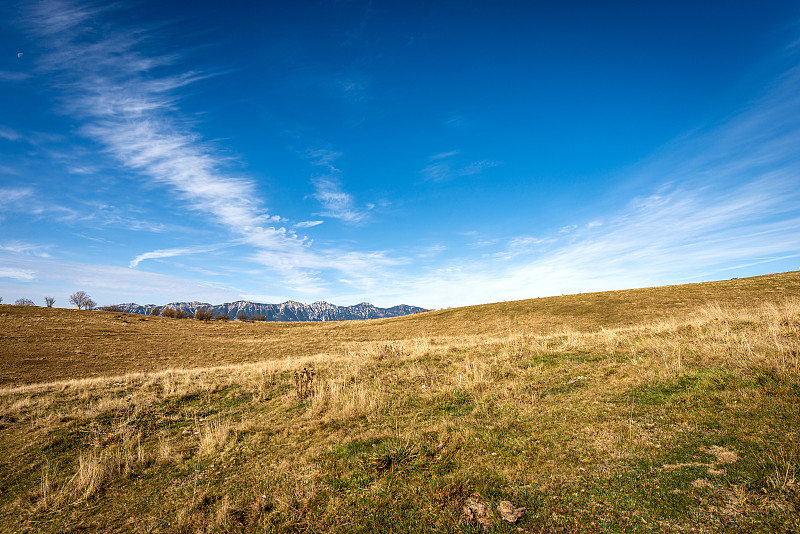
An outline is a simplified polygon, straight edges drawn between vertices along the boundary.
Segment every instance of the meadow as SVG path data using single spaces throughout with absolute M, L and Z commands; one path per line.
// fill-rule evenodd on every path
M 204 322 L 106 312 L 0 305 L 0 532 L 799 532 L 800 520 L 800 272 L 790 273 L 698 284 L 555 297 L 434 311 L 393 319 L 323 323 Z M 525 512 L 513 523 L 503 518 L 504 500 Z

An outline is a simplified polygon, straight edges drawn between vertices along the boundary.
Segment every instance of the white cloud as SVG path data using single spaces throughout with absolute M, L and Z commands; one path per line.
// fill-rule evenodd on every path
M 10 252 L 16 254 L 28 254 L 41 257 L 51 257 L 46 250 L 53 247 L 50 245 L 39 245 L 21 242 L 22 241 L 10 241 L 0 244 L 0 251 Z
M 16 141 L 22 139 L 22 135 L 10 128 L 5 126 L 0 125 L 0 137 L 9 141 Z
M 7 213 L 23 213 L 27 216 L 33 216 L 54 215 L 57 222 L 63 222 L 77 219 L 81 216 L 76 210 L 48 202 L 40 197 L 40 196 L 33 188 L 27 187 L 13 187 L 9 188 L 0 188 L 0 207 Z
M 421 170 L 421 174 L 428 180 L 436 182 L 440 182 L 449 180 L 460 177 L 471 176 L 480 174 L 487 169 L 498 166 L 498 163 L 487 160 L 474 161 L 461 166 L 453 160 L 461 153 L 460 149 L 447 152 L 439 153 L 432 156 L 428 160 L 432 162 Z
M 339 262 L 328 253 L 309 251 L 310 241 L 274 224 L 282 222 L 281 217 L 266 213 L 255 184 L 247 178 L 231 175 L 225 168 L 226 158 L 217 156 L 213 146 L 200 140 L 187 124 L 176 118 L 179 101 L 175 91 L 204 77 L 192 72 L 176 76 L 158 76 L 155 68 L 175 65 L 178 55 L 150 56 L 139 53 L 147 36 L 146 32 L 104 31 L 100 40 L 87 39 L 86 28 L 97 22 L 102 10 L 74 6 L 63 2 L 45 1 L 31 19 L 40 37 L 49 41 L 51 52 L 39 59 L 40 68 L 47 74 L 58 74 L 60 87 L 65 88 L 64 110 L 83 121 L 82 133 L 100 143 L 122 164 L 153 183 L 167 186 L 184 200 L 191 209 L 210 215 L 209 222 L 226 228 L 239 244 L 248 244 L 260 251 L 253 255 L 266 266 L 281 273 L 289 285 L 308 283 L 317 288 L 322 282 L 313 272 L 322 263 L 327 268 L 339 268 Z M 371 208 L 355 209 L 351 196 L 343 192 L 332 179 L 318 179 L 316 197 L 324 208 L 323 215 L 355 223 L 364 219 Z M 137 255 L 129 265 L 136 266 L 146 260 L 185 254 L 201 249 L 179 248 L 150 251 Z M 308 151 L 314 164 L 327 167 L 331 173 L 339 172 L 332 164 L 341 154 L 328 150 Z M 316 221 L 298 223 L 294 228 L 310 228 Z
M 338 180 L 330 176 L 313 178 L 313 184 L 315 188 L 314 198 L 321 204 L 323 211 L 317 215 L 339 219 L 349 223 L 358 223 L 364 220 L 368 216 L 369 212 L 374 206 L 370 204 L 360 209 L 355 207 L 353 196 L 342 191 Z
M 316 166 L 324 166 L 328 168 L 331 173 L 338 173 L 341 171 L 332 164 L 341 157 L 342 153 L 326 149 L 311 149 L 307 152 L 312 164 Z
M 0 205 L 6 207 L 18 204 L 23 201 L 27 201 L 33 199 L 33 189 L 29 187 L 17 187 L 13 188 L 0 188 Z
M 10 268 L 0 264 L 0 278 L 9 278 L 21 281 L 29 281 L 35 279 L 35 271 L 23 269 Z
M 143 303 L 165 303 L 173 301 L 190 299 L 199 295 L 212 302 L 228 302 L 238 299 L 242 291 L 228 285 L 194 280 L 176 276 L 166 275 L 111 265 L 93 264 L 22 255 L 12 256 L 0 254 L 0 277 L 12 277 L 19 281 L 25 282 L 24 291 L 28 296 L 37 294 L 55 296 L 59 305 L 67 306 L 68 295 L 78 289 L 86 291 L 100 304 L 116 304 L 122 300 Z M 0 293 L 7 298 L 21 290 L 19 286 L 7 284 L 0 280 Z
M 425 270 L 386 251 L 362 252 L 311 248 L 311 241 L 277 225 L 282 221 L 263 207 L 255 182 L 227 171 L 225 158 L 217 155 L 212 145 L 202 142 L 186 122 L 179 120 L 177 90 L 202 78 L 191 72 L 181 76 L 160 76 L 158 68 L 176 64 L 178 55 L 151 57 L 139 53 L 144 33 L 107 30 L 101 40 L 92 41 L 88 29 L 102 11 L 45 0 L 33 20 L 51 52 L 39 59 L 42 72 L 57 75 L 59 87 L 65 88 L 64 110 L 85 123 L 80 131 L 100 143 L 123 164 L 153 184 L 163 185 L 232 234 L 232 242 L 252 246 L 250 259 L 279 275 L 281 290 L 317 295 L 329 288 L 325 271 L 338 270 L 357 300 L 370 293 L 372 301 L 395 299 L 421 305 L 466 304 L 581 291 L 630 287 L 689 280 L 731 268 L 793 257 L 799 251 L 800 219 L 797 185 L 800 153 L 800 70 L 790 70 L 766 98 L 715 131 L 691 135 L 639 170 L 630 180 L 653 184 L 652 190 L 613 214 L 590 213 L 585 220 L 573 222 L 563 234 L 556 229 L 540 237 L 523 236 L 505 240 L 505 245 L 480 258 L 467 255 Z M 143 284 L 164 289 L 176 279 L 151 277 L 132 269 L 41 263 L 44 258 L 7 254 L 26 264 L 3 262 L 2 271 L 30 281 L 42 266 L 73 284 L 108 288 L 125 279 L 127 285 L 115 289 L 141 295 Z M 328 170 L 326 175 L 313 178 L 314 198 L 323 206 L 320 215 L 356 224 L 369 216 L 370 204 L 359 209 L 352 195 L 343 190 L 335 163 L 342 154 L 325 149 L 308 151 L 312 164 Z M 434 182 L 478 174 L 498 164 L 488 160 L 466 161 L 457 150 L 433 155 L 421 174 Z M 0 189 L 0 205 L 36 214 L 55 209 L 38 201 L 30 188 Z M 203 252 L 201 248 L 179 247 L 138 254 L 131 263 Z M 293 228 L 309 228 L 321 221 L 301 221 Z M 182 281 L 183 297 L 198 287 Z M 487 235 L 481 246 L 489 247 L 500 238 Z M 226 287 L 217 287 L 221 293 L 234 291 Z
M 324 223 L 324 221 L 320 220 L 312 220 L 308 221 L 302 221 L 294 224 L 295 229 L 296 228 L 310 228 Z
M 0 81 L 6 81 L 11 82 L 22 81 L 27 79 L 31 77 L 30 73 L 10 71 L 0 70 Z
M 129 268 L 134 269 L 143 261 L 150 259 L 157 259 L 206 253 L 208 253 L 235 245 L 237 243 L 228 243 L 226 244 L 205 245 L 190 247 L 184 247 L 156 250 L 144 253 L 137 256 L 129 263 Z
M 460 154 L 460 150 L 454 150 L 452 151 L 440 153 L 434 155 L 429 158 L 430 161 L 435 161 L 449 158 L 456 155 Z

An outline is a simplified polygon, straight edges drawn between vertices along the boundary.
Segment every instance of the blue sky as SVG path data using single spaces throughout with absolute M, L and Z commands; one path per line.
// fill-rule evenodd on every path
M 24 296 L 41 305 L 46 294 L 64 307 L 71 292 L 85 289 L 98 303 L 251 300 L 266 302 L 326 300 L 343 305 L 366 301 L 386 306 L 402 303 L 435 308 L 572 293 L 724 279 L 800 268 L 800 10 L 797 2 L 358 2 L 163 2 L 83 3 L 47 0 L 3 3 L 0 12 L 0 294 L 6 304 Z

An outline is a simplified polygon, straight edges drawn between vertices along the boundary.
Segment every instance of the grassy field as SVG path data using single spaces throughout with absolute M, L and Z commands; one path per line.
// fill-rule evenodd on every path
M 397 319 L 327 323 L 210 323 L 114 313 L 0 305 L 0 531 L 11 532 L 483 532 L 799 532 L 800 521 L 800 272 L 739 280 L 549 298 L 429 312 Z M 515 524 L 504 520 L 498 507 L 504 500 L 525 511 Z

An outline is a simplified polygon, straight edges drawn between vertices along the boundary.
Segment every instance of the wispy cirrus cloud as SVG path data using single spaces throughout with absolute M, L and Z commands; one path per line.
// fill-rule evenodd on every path
M 352 195 L 343 191 L 338 180 L 330 176 L 324 176 L 313 179 L 313 184 L 315 188 L 315 192 L 312 196 L 320 203 L 322 210 L 317 215 L 339 219 L 345 222 L 354 224 L 364 221 L 368 216 L 370 211 L 375 208 L 374 204 L 368 204 L 361 208 L 356 207 Z
M 310 220 L 308 221 L 302 221 L 298 222 L 293 225 L 296 228 L 310 228 L 324 223 L 324 221 L 320 220 Z
M 14 240 L 0 243 L 0 251 L 10 252 L 16 254 L 27 254 L 42 257 L 50 257 L 50 255 L 47 251 L 52 248 L 52 245 L 45 245 L 26 243 L 18 240 Z
M 135 268 L 143 261 L 150 259 L 158 259 L 199 254 L 209 253 L 236 245 L 242 243 L 225 243 L 219 244 L 202 245 L 190 247 L 180 247 L 150 251 L 136 256 L 129 264 L 129 268 Z
M 490 160 L 480 160 L 463 163 L 458 162 L 458 157 L 461 153 L 460 149 L 436 154 L 428 158 L 430 163 L 422 169 L 421 173 L 426 180 L 437 182 L 441 182 L 450 180 L 461 177 L 477 175 L 490 168 L 498 166 L 498 163 Z
M 192 71 L 176 75 L 162 75 L 165 68 L 173 69 L 182 58 L 176 53 L 159 56 L 144 54 L 145 45 L 152 45 L 146 31 L 107 30 L 94 40 L 86 30 L 102 18 L 106 9 L 49 0 L 39 3 L 29 21 L 40 38 L 49 40 L 51 52 L 39 60 L 39 70 L 56 77 L 65 94 L 63 110 L 84 122 L 79 131 L 100 144 L 123 165 L 151 183 L 168 187 L 192 209 L 211 216 L 211 222 L 228 229 L 234 242 L 255 247 L 259 252 L 251 256 L 289 280 L 314 280 L 313 271 L 331 257 L 323 251 L 309 250 L 310 241 L 279 225 L 284 220 L 279 216 L 268 213 L 252 180 L 232 174 L 226 167 L 226 158 L 218 156 L 212 145 L 202 141 L 186 122 L 180 119 L 178 90 L 207 76 Z M 341 191 L 333 180 L 320 178 L 315 196 L 323 206 L 323 215 L 353 222 L 362 221 L 370 207 L 359 211 L 353 207 L 352 197 Z M 134 268 L 146 260 L 193 253 L 202 248 L 157 249 L 135 256 L 129 265 Z M 339 155 L 331 151 L 313 151 L 309 155 L 316 164 L 336 172 L 333 162 Z M 317 221 L 296 223 L 295 228 L 311 228 Z M 338 262 L 326 263 L 325 268 L 339 268 Z
M 797 186 L 800 166 L 800 66 L 789 70 L 761 99 L 717 127 L 688 135 L 631 172 L 629 182 L 651 184 L 649 193 L 629 200 L 619 210 L 565 226 L 540 236 L 518 236 L 502 243 L 494 239 L 485 242 L 496 251 L 485 253 L 480 259 L 460 257 L 399 282 L 400 287 L 416 287 L 406 292 L 423 305 L 433 302 L 461 305 L 529 297 L 699 281 L 751 266 L 791 261 L 800 257 L 800 190 Z
M 0 264 L 0 278 L 8 278 L 20 281 L 28 281 L 36 279 L 35 271 L 4 266 L 5 265 Z
M 16 71 L 12 71 L 0 70 L 0 81 L 14 82 L 28 80 L 31 76 L 29 73 Z
M 77 287 L 86 290 L 99 304 L 119 304 L 120 294 L 130 301 L 142 303 L 152 302 L 152 295 L 158 295 L 158 303 L 183 300 L 189 295 L 202 295 L 211 302 L 222 302 L 235 300 L 242 292 L 234 286 L 216 282 L 202 281 L 132 269 L 122 266 L 95 264 L 51 258 L 44 258 L 26 255 L 8 255 L 0 252 L 0 292 L 5 298 L 28 297 L 35 295 L 52 295 L 56 297 L 56 305 L 66 306 L 70 295 Z M 2 278 L 11 279 L 25 284 L 23 289 L 19 284 L 7 283 Z
M 320 216 L 338 219 L 351 224 L 359 223 L 365 220 L 375 205 L 370 203 L 361 208 L 357 208 L 352 195 L 343 191 L 339 177 L 342 172 L 334 164 L 337 159 L 341 157 L 342 153 L 326 149 L 314 149 L 307 152 L 312 165 L 326 168 L 327 174 L 313 177 L 312 181 L 315 191 L 312 195 L 320 204 L 324 210 L 315 214 Z
M 3 210 L 0 213 L 0 221 L 5 214 L 16 213 L 23 213 L 27 216 L 33 216 L 37 217 L 47 215 L 53 217 L 59 222 L 74 220 L 82 216 L 77 210 L 46 201 L 38 191 L 31 187 L 11 187 L 9 188 L 0 188 L 0 208 Z
M 773 220 L 774 214 L 786 210 L 780 192 L 800 201 L 789 180 L 781 185 L 760 183 L 748 184 L 730 191 L 723 198 L 708 190 L 675 189 L 633 201 L 599 226 L 586 224 L 565 235 L 557 231 L 547 237 L 516 237 L 504 243 L 497 252 L 479 258 L 463 257 L 442 263 L 411 278 L 403 278 L 382 289 L 403 288 L 402 296 L 423 306 L 438 302 L 453 306 L 571 293 L 620 289 L 696 281 L 717 277 L 728 270 L 800 257 L 800 213 L 777 222 Z M 762 193 L 767 185 L 769 191 L 779 193 L 776 197 Z
M 22 139 L 22 135 L 16 131 L 9 127 L 0 125 L 0 138 L 5 139 L 8 141 L 17 141 Z

